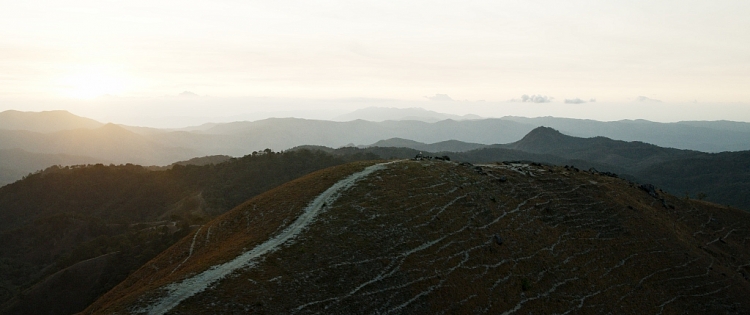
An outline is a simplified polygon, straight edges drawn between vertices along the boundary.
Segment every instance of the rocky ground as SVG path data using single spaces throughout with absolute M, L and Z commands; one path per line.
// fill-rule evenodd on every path
M 87 309 L 85 313 L 116 313 L 319 314 L 437 314 L 444 313 L 511 314 L 587 314 L 683 313 L 750 314 L 750 213 L 700 201 L 680 199 L 615 177 L 568 168 L 516 163 L 503 163 L 479 166 L 441 161 L 401 161 L 384 165 L 335 192 L 295 234 L 258 255 L 248 258 L 231 271 L 189 294 L 175 289 L 281 236 L 307 212 L 312 201 L 340 181 L 364 170 L 373 163 L 350 164 L 317 172 L 255 198 L 197 230 L 144 267 Z M 158 309 L 159 302 L 179 295 L 179 302 Z

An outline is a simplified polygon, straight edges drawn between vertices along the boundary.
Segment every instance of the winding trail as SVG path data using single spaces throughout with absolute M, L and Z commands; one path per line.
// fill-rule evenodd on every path
M 171 284 L 165 288 L 169 291 L 166 295 L 142 311 L 152 315 L 159 315 L 164 314 L 178 305 L 184 300 L 204 290 L 214 283 L 238 269 L 253 265 L 253 260 L 267 253 L 274 251 L 281 245 L 291 240 L 311 223 L 323 207 L 331 204 L 339 197 L 341 192 L 351 187 L 359 180 L 376 171 L 385 169 L 387 165 L 395 162 L 388 162 L 370 166 L 339 181 L 318 196 L 305 208 L 300 216 L 280 233 L 272 238 L 250 250 L 241 254 L 233 260 L 222 264 L 216 265 L 201 273 L 177 283 Z

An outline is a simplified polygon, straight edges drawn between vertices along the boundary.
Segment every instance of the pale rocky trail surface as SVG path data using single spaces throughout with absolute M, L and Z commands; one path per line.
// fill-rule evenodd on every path
M 464 166 L 444 161 L 405 161 L 388 165 L 351 185 L 294 235 L 294 241 L 278 245 L 173 305 L 168 314 L 214 313 L 221 314 L 272 313 L 317 314 L 442 314 L 463 313 L 490 314 L 583 314 L 690 313 L 735 314 L 750 313 L 750 214 L 697 201 L 686 201 L 662 194 L 659 199 L 620 179 L 561 168 L 521 164 Z M 181 284 L 259 247 L 287 231 L 304 215 L 304 205 L 345 175 L 329 170 L 252 200 L 209 224 L 213 229 L 210 240 L 205 236 L 206 226 L 151 262 L 160 272 L 146 266 L 87 312 L 140 311 L 169 295 L 164 286 Z M 295 196 L 306 201 L 290 201 L 282 197 Z
M 213 266 L 202 273 L 167 286 L 168 293 L 157 301 L 140 310 L 136 310 L 137 313 L 146 313 L 150 315 L 160 315 L 166 313 L 178 305 L 184 300 L 207 289 L 211 285 L 241 268 L 252 267 L 254 260 L 276 250 L 282 245 L 289 242 L 309 225 L 327 204 L 332 204 L 344 190 L 348 189 L 359 180 L 376 171 L 384 169 L 387 163 L 370 166 L 339 181 L 314 199 L 303 211 L 301 215 L 281 232 L 270 239 L 248 251 L 244 252 L 237 257 L 225 263 Z M 199 230 L 194 236 L 188 256 L 176 269 L 186 262 L 191 256 Z M 206 235 L 206 243 L 209 243 L 210 227 Z

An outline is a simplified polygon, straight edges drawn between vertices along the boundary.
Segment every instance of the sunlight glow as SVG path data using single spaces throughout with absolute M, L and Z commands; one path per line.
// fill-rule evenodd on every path
M 62 86 L 63 94 L 69 97 L 81 99 L 90 99 L 109 94 L 111 95 L 123 93 L 126 89 L 126 80 L 124 75 L 110 68 L 102 66 L 87 66 L 83 67 L 79 66 L 70 74 L 63 77 L 60 81 L 60 85 Z

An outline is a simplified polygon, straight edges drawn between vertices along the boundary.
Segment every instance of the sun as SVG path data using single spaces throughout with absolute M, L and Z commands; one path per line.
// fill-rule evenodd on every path
M 69 74 L 63 77 L 60 82 L 64 94 L 73 98 L 86 99 L 90 99 L 109 94 L 117 94 L 121 93 L 125 90 L 126 84 L 124 76 L 111 68 L 100 66 L 86 66 L 84 67 L 77 67 Z

